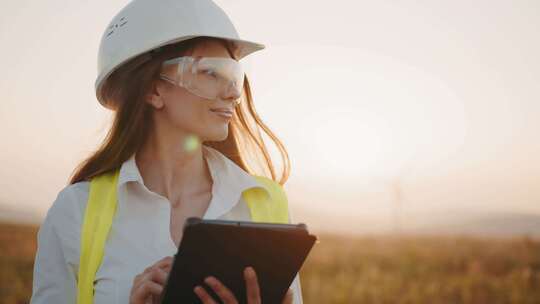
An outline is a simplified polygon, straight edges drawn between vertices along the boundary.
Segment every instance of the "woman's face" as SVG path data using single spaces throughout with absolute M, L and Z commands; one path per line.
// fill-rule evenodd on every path
M 155 123 L 187 133 L 198 136 L 200 142 L 207 141 L 222 141 L 226 139 L 228 135 L 228 125 L 231 120 L 211 111 L 211 109 L 224 108 L 234 111 L 235 106 L 234 101 L 239 98 L 241 93 L 237 90 L 230 90 L 216 100 L 211 100 L 200 97 L 188 91 L 184 88 L 175 85 L 163 80 L 158 80 L 153 90 L 147 99 L 154 107 L 154 119 L 160 120 Z M 197 45 L 191 52 L 185 55 L 193 56 L 218 57 L 231 58 L 224 44 L 214 40 L 206 40 L 202 43 Z M 170 78 L 174 78 L 174 66 L 162 68 L 162 73 Z

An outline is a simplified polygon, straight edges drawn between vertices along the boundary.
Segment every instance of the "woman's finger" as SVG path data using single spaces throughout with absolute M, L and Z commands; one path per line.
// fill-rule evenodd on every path
M 202 304 L 217 304 L 212 298 L 206 291 L 203 287 L 199 286 L 194 287 L 194 291 L 202 302 L 204 303 Z
M 133 285 L 134 288 L 136 288 L 141 284 L 146 281 L 152 281 L 161 285 L 165 285 L 166 282 L 168 277 L 169 272 L 166 271 L 160 268 L 154 268 L 148 272 L 144 272 L 136 276 Z
M 143 302 L 147 299 L 149 294 L 159 296 L 164 288 L 162 286 L 154 282 L 150 281 L 143 281 L 133 292 L 132 297 L 132 301 L 139 302 Z
M 155 263 L 148 267 L 144 270 L 144 273 L 152 271 L 153 268 L 159 268 L 166 269 L 171 267 L 172 266 L 173 258 L 172 256 L 166 256 Z
M 293 290 L 290 288 L 289 288 L 286 294 L 282 303 L 285 304 L 293 304 Z
M 168 275 L 168 272 L 160 268 L 153 269 L 155 270 L 151 272 L 146 274 L 147 279 L 160 284 L 163 285 L 166 283 Z
M 154 299 L 159 299 L 161 295 L 171 269 L 173 260 L 174 260 L 172 256 L 166 256 L 160 260 L 145 269 L 145 270 L 134 277 L 130 295 L 130 303 L 144 303 L 148 301 L 155 302 Z
M 237 300 L 232 292 L 216 278 L 212 276 L 205 278 L 205 283 L 207 283 L 220 298 L 225 304 L 238 304 Z
M 246 294 L 247 298 L 247 302 L 250 304 L 259 304 L 261 303 L 260 292 L 259 286 L 256 274 L 253 268 L 251 267 L 246 267 L 244 270 L 244 276 L 246 283 L 247 289 Z

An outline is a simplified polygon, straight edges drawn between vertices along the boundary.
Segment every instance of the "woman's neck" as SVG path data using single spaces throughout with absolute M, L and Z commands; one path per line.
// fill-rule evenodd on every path
M 193 135 L 187 134 L 178 135 L 166 137 L 161 133 L 152 133 L 141 149 L 136 154 L 136 163 L 138 167 L 145 184 L 148 189 L 169 199 L 170 202 L 179 202 L 186 198 L 211 189 L 212 185 L 212 178 L 205 159 L 205 154 L 204 147 L 200 144 L 190 145 L 188 141 L 193 141 Z

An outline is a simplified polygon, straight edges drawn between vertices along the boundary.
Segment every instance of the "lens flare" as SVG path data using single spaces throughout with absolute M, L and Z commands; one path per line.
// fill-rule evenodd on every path
M 192 134 L 192 135 L 187 136 L 184 143 L 184 147 L 185 151 L 189 152 L 193 152 L 194 151 L 199 147 L 200 143 L 199 137 L 195 135 Z

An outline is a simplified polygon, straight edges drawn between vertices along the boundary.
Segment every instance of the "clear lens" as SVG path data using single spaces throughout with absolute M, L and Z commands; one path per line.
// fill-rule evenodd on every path
M 228 98 L 235 96 L 239 97 L 243 88 L 244 76 L 243 68 L 239 62 L 231 58 L 205 57 L 180 57 L 165 62 L 164 65 L 177 64 L 175 79 L 172 82 L 187 89 L 194 94 L 207 99 Z

